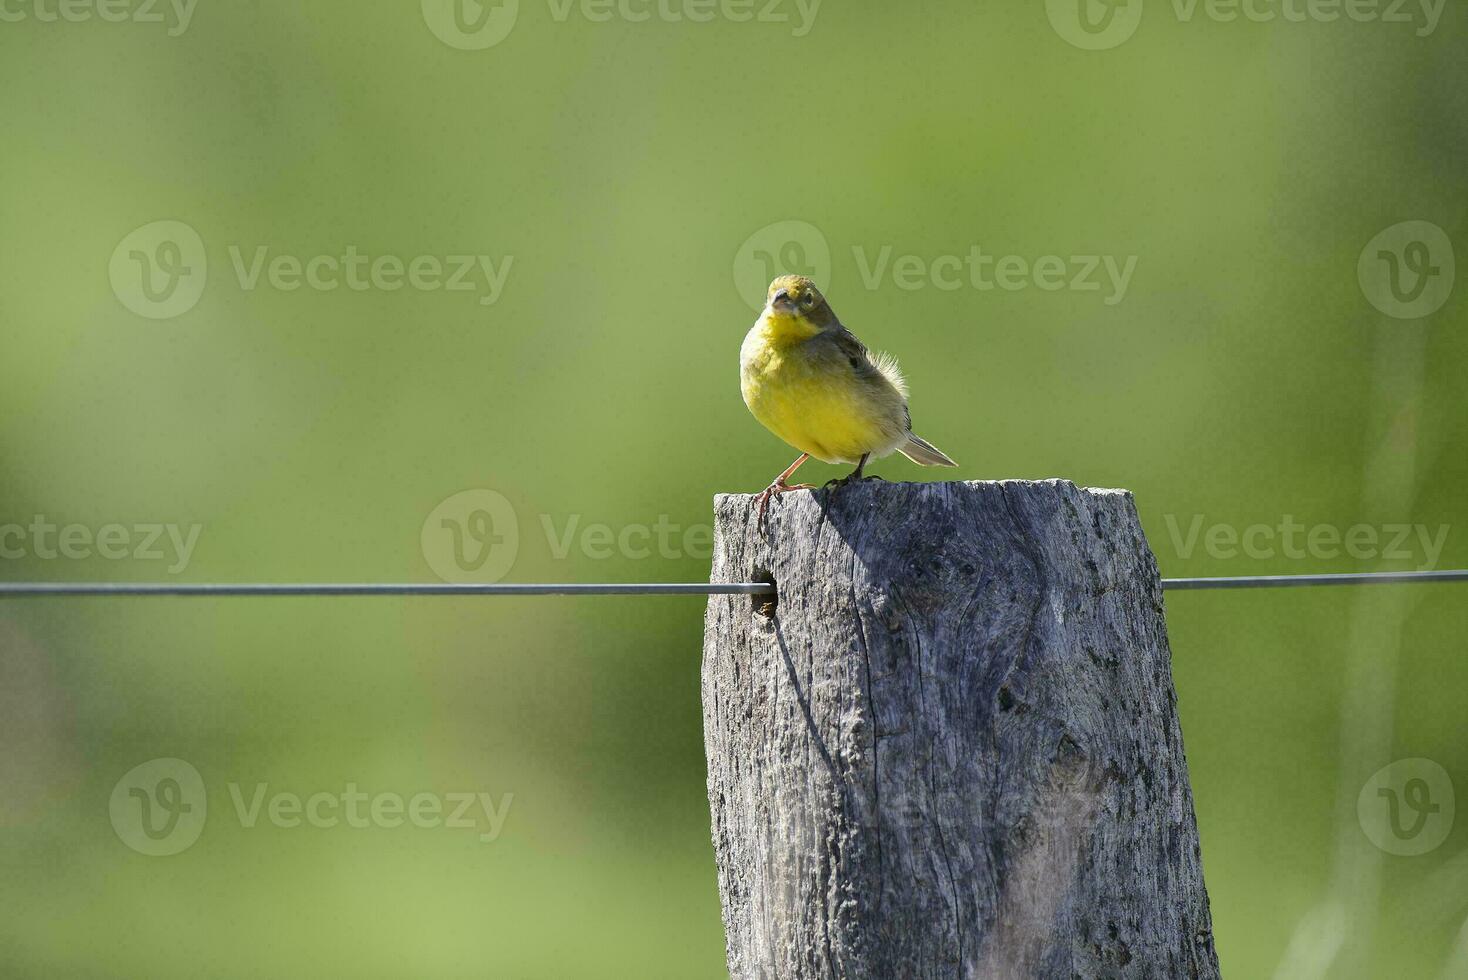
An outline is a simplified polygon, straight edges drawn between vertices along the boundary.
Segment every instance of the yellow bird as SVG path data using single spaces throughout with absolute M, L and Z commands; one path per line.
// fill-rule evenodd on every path
M 756 498 L 762 525 L 770 496 L 814 487 L 807 484 L 791 485 L 787 481 L 811 456 L 828 463 L 855 463 L 855 471 L 835 484 L 841 485 L 860 479 L 869 457 L 882 458 L 896 451 L 922 466 L 957 466 L 945 454 L 913 433 L 907 405 L 907 386 L 893 357 L 872 353 L 841 323 L 811 279 L 783 275 L 770 284 L 765 308 L 744 340 L 741 351 L 741 389 L 746 406 L 762 424 L 802 454 Z

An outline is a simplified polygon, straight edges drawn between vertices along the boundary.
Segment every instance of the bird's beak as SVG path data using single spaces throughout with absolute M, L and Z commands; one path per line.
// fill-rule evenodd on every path
M 786 290 L 780 290 L 771 298 L 770 305 L 773 310 L 784 312 L 788 312 L 794 308 L 794 304 Z

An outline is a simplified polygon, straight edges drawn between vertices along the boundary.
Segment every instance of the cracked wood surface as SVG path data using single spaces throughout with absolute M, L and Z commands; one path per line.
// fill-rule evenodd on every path
M 708 787 L 730 974 L 736 978 L 983 978 L 1213 979 L 1219 976 L 1171 671 L 1158 570 L 1128 492 L 1080 489 L 1065 481 L 892 484 L 870 481 L 838 489 L 787 494 L 772 501 L 766 531 L 757 530 L 750 495 L 718 496 L 712 581 L 775 581 L 779 597 L 713 596 L 707 606 L 702 673 Z

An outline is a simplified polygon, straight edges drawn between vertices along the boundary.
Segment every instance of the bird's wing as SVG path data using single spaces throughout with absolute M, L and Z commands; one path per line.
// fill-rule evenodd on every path
M 896 361 L 891 355 L 881 352 L 874 354 L 843 325 L 828 334 L 839 351 L 849 362 L 852 368 L 861 379 L 890 385 L 905 401 L 907 397 L 907 386 Z

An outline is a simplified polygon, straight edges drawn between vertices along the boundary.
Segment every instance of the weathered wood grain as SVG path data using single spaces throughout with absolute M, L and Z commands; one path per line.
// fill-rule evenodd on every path
M 766 531 L 757 529 L 749 495 L 718 496 L 713 581 L 774 580 L 779 598 L 714 596 L 708 604 L 702 674 L 708 785 L 730 971 L 734 978 L 983 978 L 1155 978 L 1215 978 L 1219 975 L 1171 671 L 1159 576 L 1128 492 L 1080 489 L 1064 481 L 902 484 L 870 481 L 836 489 L 786 495 L 772 502 Z

